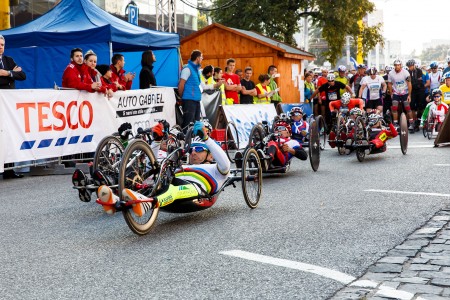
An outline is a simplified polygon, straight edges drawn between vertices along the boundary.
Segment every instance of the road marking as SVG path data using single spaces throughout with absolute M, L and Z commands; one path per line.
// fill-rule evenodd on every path
M 355 277 L 330 269 L 325 268 L 309 264 L 307 264 L 289 260 L 276 258 L 272 257 L 249 252 L 238 250 L 232 250 L 228 251 L 223 251 L 219 253 L 222 254 L 237 257 L 253 261 L 284 267 L 294 269 L 319 275 L 323 277 L 329 278 L 345 284 L 349 284 L 356 279 Z
M 411 148 L 434 148 L 434 145 L 432 144 L 430 145 L 408 145 L 408 149 Z M 388 148 L 396 149 L 400 149 L 402 147 L 398 146 L 392 146 L 390 144 Z
M 357 282 L 355 277 L 334 270 L 313 265 L 289 260 L 276 258 L 240 250 L 232 250 L 228 251 L 221 251 L 220 254 L 231 256 L 262 263 L 294 269 L 301 271 L 315 274 L 324 277 L 335 280 L 344 284 L 356 287 L 360 287 L 369 288 L 376 291 L 378 295 L 386 297 L 401 299 L 406 299 L 411 300 L 414 296 L 414 294 L 405 291 L 397 290 L 391 287 L 384 285 L 379 282 L 368 280 L 358 280 Z
M 386 190 L 369 189 L 363 191 L 370 192 L 389 193 L 403 194 L 418 195 L 434 196 L 441 197 L 450 197 L 450 194 L 429 193 L 423 192 L 408 192 L 404 191 Z

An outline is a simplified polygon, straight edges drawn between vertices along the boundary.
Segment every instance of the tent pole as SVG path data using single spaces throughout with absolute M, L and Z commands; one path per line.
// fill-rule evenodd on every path
M 109 55 L 110 53 L 109 61 L 111 62 L 113 54 L 113 50 L 112 43 L 110 40 L 109 45 Z

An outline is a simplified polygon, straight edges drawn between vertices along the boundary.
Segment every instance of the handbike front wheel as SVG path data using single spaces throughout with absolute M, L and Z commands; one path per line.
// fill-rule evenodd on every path
M 405 113 L 402 113 L 400 117 L 400 144 L 403 155 L 406 155 L 408 146 L 408 130 L 407 119 Z
M 124 151 L 124 147 L 120 140 L 114 136 L 106 136 L 100 141 L 98 145 L 94 156 L 93 165 L 93 169 L 101 171 L 104 175 L 113 180 L 112 184 L 116 184 L 118 179 L 119 165 Z
M 119 171 L 119 195 L 122 200 L 122 192 L 125 187 L 148 197 L 153 195 L 153 193 L 159 172 L 159 168 L 157 164 L 153 153 L 148 143 L 142 140 L 133 140 L 128 146 L 124 152 Z M 150 203 L 143 203 L 135 205 L 142 205 L 145 212 L 141 217 L 135 214 L 132 208 L 128 209 L 122 211 L 125 220 L 130 229 L 135 233 L 139 235 L 145 235 L 150 231 L 156 220 L 160 208 L 152 209 Z
M 246 150 L 243 157 L 242 168 L 241 172 L 242 180 L 242 189 L 245 201 L 248 206 L 252 209 L 257 207 L 261 196 L 262 184 L 262 172 L 261 163 L 257 151 L 253 148 L 249 148 L 251 149 Z
M 234 155 L 235 150 L 239 150 L 239 141 L 238 132 L 236 127 L 234 123 L 230 121 L 229 123 L 228 121 L 225 131 L 225 151 L 227 155 L 227 156 L 231 163 L 235 163 L 234 157 L 233 153 Z
M 355 151 L 357 158 L 359 162 L 363 162 L 365 158 L 365 150 L 362 146 L 363 146 L 365 142 L 367 145 L 366 135 L 366 131 L 364 125 L 364 123 L 361 117 L 358 117 L 355 122 L 354 139 L 354 143 L 353 143 L 356 148 Z

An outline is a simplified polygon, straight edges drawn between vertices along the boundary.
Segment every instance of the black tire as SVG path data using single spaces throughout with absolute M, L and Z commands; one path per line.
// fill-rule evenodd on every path
M 123 155 L 124 147 L 121 141 L 117 137 L 113 136 L 105 136 L 99 143 L 96 150 L 94 157 L 93 166 L 93 170 L 98 170 L 102 172 L 107 178 L 111 180 L 113 184 L 117 184 L 118 180 L 120 161 Z
M 435 127 L 434 122 L 434 117 L 431 115 L 433 114 L 430 110 L 427 117 L 427 124 L 426 129 L 427 127 L 426 136 L 430 141 L 432 139 L 434 128 Z
M 261 196 L 262 186 L 262 172 L 261 163 L 257 152 L 254 148 L 250 148 L 245 151 L 243 158 L 241 173 L 242 190 L 246 204 L 252 209 L 257 207 Z
M 124 188 L 128 188 L 140 193 L 148 197 L 152 196 L 155 189 L 154 183 L 157 181 L 157 176 L 159 173 L 159 168 L 157 164 L 153 153 L 148 143 L 142 140 L 133 140 L 129 144 L 124 153 L 121 161 L 119 175 L 119 195 L 122 199 L 121 195 Z M 148 209 L 144 215 L 139 217 L 134 213 L 132 209 L 124 210 L 123 215 L 127 224 L 132 231 L 139 235 L 147 234 L 151 229 L 155 222 L 159 211 L 159 207 L 154 209 Z M 143 184 L 138 188 L 136 184 Z
M 253 148 L 257 150 L 259 149 L 264 150 L 265 145 L 264 144 L 264 131 L 262 127 L 258 124 L 255 124 L 250 132 L 248 144 L 246 148 L 246 149 Z
M 234 154 L 235 154 L 233 150 L 239 150 L 239 138 L 237 129 L 234 123 L 230 121 L 227 124 L 225 132 L 225 149 L 228 159 L 233 163 L 235 162 L 234 158 Z M 233 138 L 236 137 L 236 140 Z
M 359 162 L 363 162 L 365 158 L 365 149 L 361 147 L 364 143 L 364 141 L 368 142 L 367 137 L 365 125 L 361 117 L 358 117 L 355 122 L 354 131 L 354 141 L 355 151 L 357 158 Z
M 324 118 L 320 115 L 315 118 L 317 124 L 320 143 L 320 150 L 324 150 L 325 148 L 326 143 L 327 139 L 327 127 Z
M 314 119 L 310 124 L 310 129 L 309 138 L 310 136 L 308 151 L 309 156 L 310 164 L 314 172 L 318 170 L 320 163 L 320 143 L 318 130 L 317 123 Z
M 344 117 L 340 114 L 338 117 L 337 121 L 336 132 L 336 139 L 339 140 L 343 132 L 346 133 L 346 129 L 345 124 L 346 121 Z M 339 155 L 341 155 L 345 154 L 345 147 L 339 147 L 339 146 L 337 147 Z
M 406 115 L 407 114 L 403 113 L 400 116 L 400 144 L 403 155 L 406 155 L 407 151 L 408 143 L 408 127 Z

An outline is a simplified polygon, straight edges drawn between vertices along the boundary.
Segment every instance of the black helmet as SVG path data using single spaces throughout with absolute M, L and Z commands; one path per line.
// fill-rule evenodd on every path
M 409 66 L 414 66 L 415 64 L 415 60 L 413 59 L 409 60 L 408 60 L 406 64 L 409 68 Z
M 376 67 L 372 67 L 368 70 L 368 74 L 371 75 L 377 75 L 377 71 L 378 72 Z

